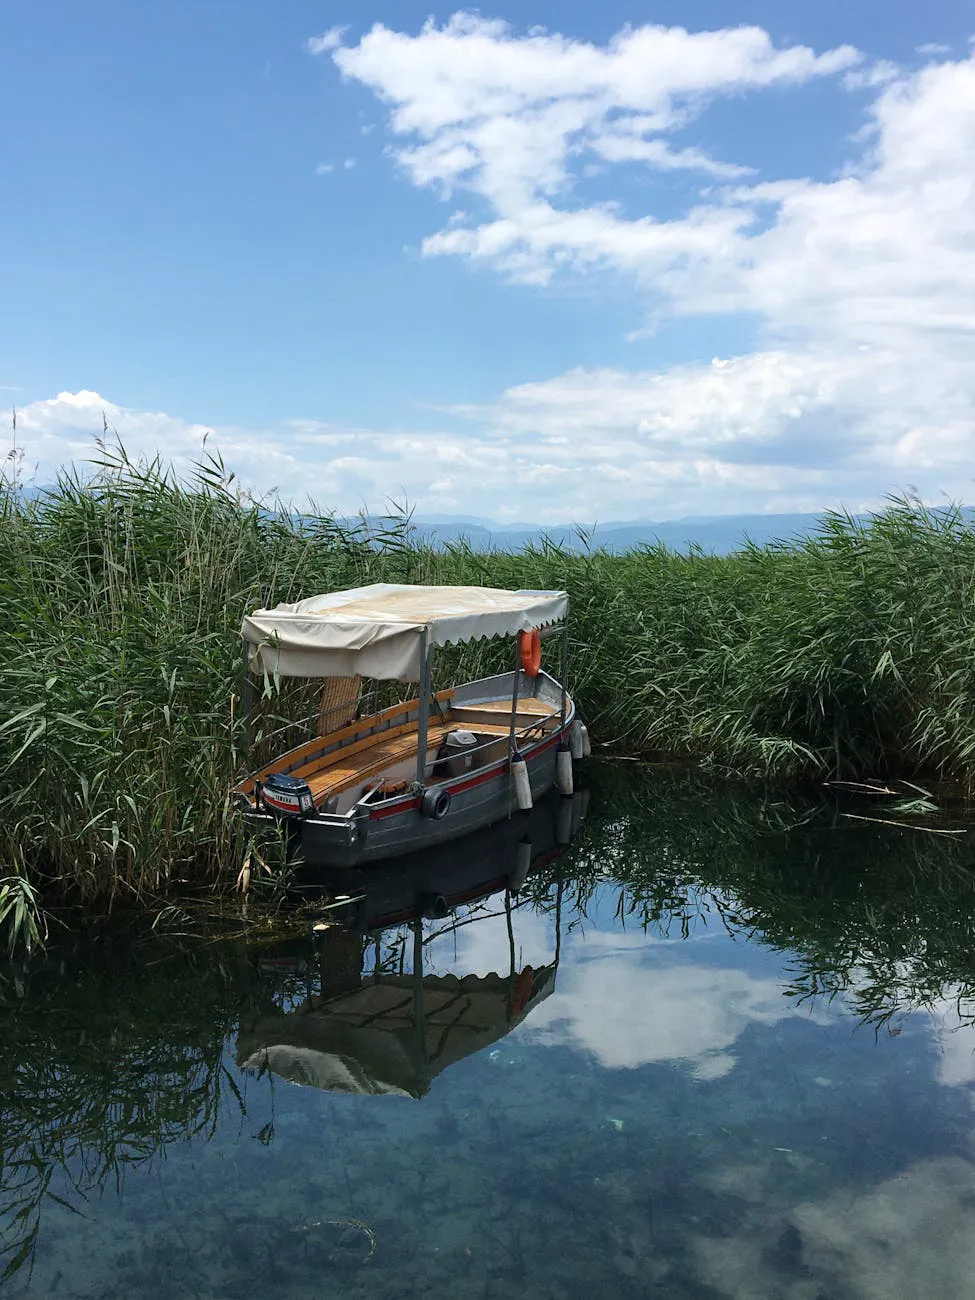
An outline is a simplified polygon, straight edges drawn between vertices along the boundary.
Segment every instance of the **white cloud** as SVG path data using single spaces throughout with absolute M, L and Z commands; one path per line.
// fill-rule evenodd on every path
M 975 62 L 941 63 L 901 76 L 889 62 L 869 65 L 847 45 L 820 55 L 805 47 L 776 48 L 757 27 L 698 33 L 652 26 L 623 30 L 603 48 L 555 35 L 516 37 L 505 24 L 460 13 L 441 29 L 429 22 L 415 38 L 376 25 L 357 45 L 332 53 L 342 73 L 370 87 L 389 105 L 391 130 L 407 141 L 395 154 L 415 184 L 472 191 L 490 207 L 490 218 L 477 225 L 460 216 L 426 239 L 423 251 L 485 261 L 517 279 L 546 283 L 558 270 L 604 268 L 638 274 L 668 310 L 686 314 L 756 311 L 771 331 L 809 335 L 841 320 L 846 334 L 886 328 L 899 316 L 916 325 L 919 304 L 933 327 L 972 327 L 975 277 Z M 864 86 L 883 87 L 867 112 L 869 131 L 846 175 L 828 182 L 799 178 L 708 192 L 676 217 L 626 216 L 615 206 L 573 203 L 575 161 L 592 154 L 605 163 L 639 161 L 657 169 L 692 169 L 728 178 L 748 170 L 737 160 L 716 162 L 695 146 L 674 149 L 663 137 L 688 123 L 714 97 L 845 72 Z
M 665 372 L 573 371 L 553 380 L 511 388 L 492 406 L 459 408 L 422 430 L 345 428 L 314 420 L 288 420 L 266 428 L 215 427 L 210 440 L 246 487 L 302 500 L 311 491 L 325 509 L 381 509 L 386 499 L 408 500 L 422 512 L 487 514 L 502 521 L 528 518 L 547 523 L 774 510 L 816 510 L 826 505 L 877 506 L 885 493 L 911 483 L 930 498 L 963 491 L 972 472 L 970 422 L 965 413 L 972 382 L 961 360 L 954 368 L 925 355 L 911 368 L 898 367 L 896 353 L 804 355 L 771 351 L 704 365 L 677 367 Z M 18 440 L 37 483 L 51 482 L 58 466 L 90 457 L 106 420 L 133 454 L 165 453 L 184 473 L 198 455 L 207 426 L 160 413 L 126 409 L 95 393 L 64 394 L 18 407 Z
M 698 1235 L 690 1244 L 700 1280 L 719 1296 L 780 1296 L 785 1300 L 804 1300 L 822 1294 L 855 1296 L 865 1300 L 914 1300 L 918 1297 L 937 1297 L 941 1300 L 967 1300 L 972 1294 L 975 1248 L 971 1230 L 971 1206 L 975 1191 L 975 1165 L 968 1159 L 951 1156 L 915 1161 L 884 1180 L 865 1188 L 852 1184 L 822 1200 L 802 1202 L 784 1215 L 774 1212 L 781 1193 L 776 1179 L 767 1177 L 765 1197 L 727 1234 Z M 797 1247 L 796 1268 L 783 1268 L 779 1255 L 783 1235 Z M 807 1160 L 805 1176 L 815 1175 L 816 1162 Z
M 931 42 L 920 45 L 916 47 L 916 52 L 922 55 L 936 57 L 949 55 L 952 51 L 949 45 Z
M 356 159 L 353 157 L 347 157 L 343 163 L 343 167 L 345 170 L 349 170 L 355 167 L 356 163 Z
M 887 60 L 880 60 L 874 63 L 855 68 L 844 74 L 843 83 L 847 89 L 853 90 L 872 89 L 884 86 L 896 79 L 900 71 L 897 65 Z
M 624 936 L 589 936 L 585 957 L 560 970 L 556 993 L 533 1013 L 526 1032 L 536 1040 L 552 1045 L 565 1044 L 592 1054 L 606 1069 L 631 1069 L 655 1062 L 683 1063 L 701 1080 L 717 1079 L 733 1070 L 736 1060 L 732 1050 L 742 1032 L 751 1024 L 772 1024 L 791 1017 L 810 1018 L 783 995 L 781 980 L 756 977 L 738 970 L 661 959 L 661 946 L 650 944 L 642 934 L 629 939 Z
M 319 36 L 310 38 L 307 42 L 307 48 L 311 53 L 316 55 L 331 51 L 341 46 L 343 37 L 348 28 L 347 26 L 333 26 Z
M 810 506 L 840 499 L 863 506 L 910 482 L 925 494 L 968 493 L 975 443 L 975 377 L 970 362 L 975 316 L 975 59 L 935 62 L 910 73 L 846 47 L 820 53 L 798 46 L 777 49 L 757 27 L 697 33 L 654 25 L 622 30 L 603 47 L 547 32 L 518 37 L 507 24 L 460 13 L 441 28 L 430 22 L 414 37 L 377 25 L 357 44 L 332 55 L 343 74 L 370 87 L 387 106 L 398 161 L 415 185 L 474 194 L 479 218 L 459 212 L 422 242 L 425 255 L 466 257 L 530 285 L 599 269 L 628 276 L 656 332 L 673 317 L 742 316 L 755 323 L 759 349 L 718 369 L 695 363 L 660 371 L 570 371 L 559 378 L 517 387 L 474 417 L 546 450 L 558 461 L 558 489 L 575 510 L 572 464 L 591 466 L 597 491 L 611 482 L 625 447 L 649 510 L 711 509 L 723 493 L 724 508 Z M 748 170 L 741 159 L 716 160 L 685 138 L 712 98 L 837 75 L 837 86 L 872 93 L 842 174 L 828 179 L 783 176 L 709 188 L 666 216 L 587 202 L 578 190 L 594 158 L 605 176 L 618 164 L 696 171 L 728 180 Z
M 334 169 L 334 165 L 330 163 L 319 163 L 316 167 L 316 175 L 323 175 L 331 173 Z
M 446 194 L 463 187 L 484 198 L 497 216 L 479 227 L 451 227 L 424 242 L 427 254 L 458 253 L 491 261 L 514 278 L 544 282 L 563 259 L 581 265 L 619 260 L 649 271 L 682 256 L 697 257 L 728 239 L 743 218 L 705 210 L 692 212 L 680 222 L 626 221 L 611 209 L 570 210 L 551 201 L 572 189 L 571 162 L 590 154 L 609 162 L 632 161 L 663 170 L 685 169 L 728 179 L 751 170 L 740 163 L 713 160 L 700 148 L 672 149 L 662 137 L 690 123 L 715 96 L 796 84 L 850 70 L 863 62 L 860 53 L 848 45 L 819 54 L 802 45 L 776 49 L 766 32 L 753 26 L 698 33 L 652 25 L 623 29 L 603 47 L 553 34 L 517 35 L 505 23 L 460 12 L 440 29 L 430 20 L 415 38 L 377 24 L 356 46 L 337 49 L 331 55 L 343 74 L 368 86 L 389 106 L 392 131 L 408 140 L 395 155 L 416 184 L 437 186 Z
M 970 363 L 975 317 L 975 59 L 936 62 L 896 75 L 845 46 L 820 54 L 799 45 L 778 49 L 757 27 L 699 33 L 653 26 L 626 29 L 602 46 L 539 31 L 521 38 L 503 23 L 462 14 L 411 37 L 377 25 L 356 46 L 340 47 L 332 32 L 319 39 L 346 76 L 366 84 L 387 107 L 400 163 L 414 184 L 470 194 L 470 212 L 458 212 L 424 242 L 426 254 L 462 256 L 530 284 L 599 270 L 626 275 L 652 340 L 633 332 L 643 357 L 671 318 L 729 314 L 750 321 L 756 350 L 712 364 L 701 359 L 665 368 L 575 370 L 513 386 L 491 402 L 439 412 L 422 431 L 340 429 L 318 421 L 292 421 L 261 430 L 219 429 L 215 440 L 247 483 L 299 496 L 312 476 L 321 504 L 346 509 L 405 495 L 422 510 L 559 522 L 880 504 L 885 494 L 912 485 L 927 499 L 970 495 L 975 465 L 975 372 Z M 746 176 L 747 158 L 716 158 L 691 134 L 712 99 L 833 76 L 837 96 L 849 74 L 862 74 L 865 129 L 848 143 L 848 166 L 836 177 Z M 121 410 L 94 394 L 67 394 L 23 408 L 20 424 L 29 459 L 49 467 L 85 454 L 102 407 L 136 449 L 172 448 L 178 458 L 199 441 L 199 426 L 156 413 Z M 584 202 L 580 178 L 594 164 L 608 186 L 620 167 L 699 172 L 709 186 L 674 212 L 640 211 Z

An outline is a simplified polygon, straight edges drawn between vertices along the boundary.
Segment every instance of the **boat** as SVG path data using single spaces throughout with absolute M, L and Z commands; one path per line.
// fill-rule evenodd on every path
M 586 814 L 587 791 L 579 790 L 569 799 L 551 793 L 520 821 L 521 837 L 516 839 L 514 818 L 472 834 L 460 848 L 445 846 L 379 868 L 331 871 L 322 876 L 322 903 L 310 942 L 290 954 L 290 968 L 300 973 L 305 992 L 296 1002 L 290 994 L 284 1008 L 245 1017 L 238 1034 L 235 1057 L 242 1070 L 271 1073 L 292 1083 L 338 1092 L 423 1098 L 438 1074 L 465 1058 L 497 1044 L 554 991 L 560 956 L 562 890 L 557 862 Z M 552 927 L 551 958 L 533 965 L 518 956 L 523 943 L 515 944 L 519 910 L 541 890 L 549 900 L 543 912 Z M 471 971 L 467 964 L 473 952 L 491 950 L 491 942 L 466 945 L 467 960 L 453 958 L 457 942 L 472 926 L 502 928 L 495 947 L 510 954 L 502 971 Z
M 284 823 L 294 856 L 310 868 L 370 864 L 432 848 L 531 809 L 535 801 L 557 786 L 564 796 L 573 793 L 572 762 L 588 751 L 588 738 L 568 691 L 568 597 L 563 591 L 512 591 L 482 587 L 377 584 L 257 610 L 242 620 L 247 689 L 244 712 L 252 712 L 254 678 L 264 679 L 264 696 L 272 696 L 284 677 L 323 680 L 312 735 L 252 772 L 234 788 L 235 801 L 250 825 Z M 486 638 L 505 638 L 513 643 L 513 668 L 507 672 L 434 692 L 435 655 L 440 648 L 466 644 Z M 395 703 L 376 710 L 377 685 L 393 682 L 412 688 Z M 560 648 L 558 677 L 542 668 L 543 647 L 555 639 Z

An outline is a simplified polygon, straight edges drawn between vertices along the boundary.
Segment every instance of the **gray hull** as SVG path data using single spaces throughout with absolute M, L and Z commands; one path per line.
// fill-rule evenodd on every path
M 510 765 L 506 758 L 483 769 L 455 778 L 446 778 L 436 784 L 450 794 L 450 803 L 445 815 L 438 819 L 423 815 L 420 796 L 414 794 L 377 809 L 361 807 L 353 817 L 321 815 L 288 822 L 293 846 L 308 868 L 365 866 L 442 845 L 509 817 L 524 817 L 518 807 Z M 541 799 L 555 787 L 557 750 L 566 742 L 572 722 L 571 717 L 565 726 L 534 746 L 523 750 L 533 799 Z M 254 823 L 272 824 L 276 820 L 264 814 L 253 814 L 247 819 Z
M 362 812 L 353 819 L 321 817 L 309 818 L 299 823 L 301 853 L 306 865 L 358 866 L 417 852 L 455 839 L 519 813 L 509 762 L 505 759 L 485 769 L 437 783 L 450 794 L 450 805 L 444 817 L 436 819 L 422 815 L 418 795 L 397 802 L 392 807 Z M 555 787 L 556 755 L 563 733 L 559 731 L 546 739 L 544 743 L 524 753 L 533 799 L 540 799 Z

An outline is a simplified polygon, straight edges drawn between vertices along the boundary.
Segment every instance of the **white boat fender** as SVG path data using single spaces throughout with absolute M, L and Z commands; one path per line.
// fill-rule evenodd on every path
M 561 748 L 557 751 L 556 760 L 556 785 L 560 794 L 564 796 L 570 796 L 573 792 L 572 754 L 568 748 Z
M 583 797 L 588 795 L 588 791 L 578 791 L 573 794 L 571 801 L 571 832 L 574 837 L 578 832 L 581 826 L 585 813 L 586 799 Z
M 450 913 L 450 908 L 443 894 L 429 894 L 422 897 L 421 911 L 423 916 L 430 919 L 445 919 Z
M 449 810 L 451 802 L 450 792 L 442 786 L 432 786 L 425 790 L 421 800 L 419 812 L 424 816 L 436 820 L 441 820 Z
M 582 728 L 582 724 L 577 721 L 573 726 L 571 732 L 571 753 L 573 760 L 578 761 L 582 759 L 584 755 L 583 749 Z
M 515 847 L 515 865 L 510 878 L 509 887 L 512 892 L 517 892 L 524 886 L 530 870 L 532 858 L 532 842 L 527 838 L 520 841 Z
M 592 750 L 590 737 L 587 726 L 580 721 L 579 726 L 582 743 L 582 757 L 585 759 L 591 757 Z
M 514 782 L 517 806 L 521 811 L 530 811 L 533 807 L 533 801 L 526 761 L 519 755 L 514 755 L 511 761 L 510 767 Z
M 562 799 L 557 803 L 555 821 L 555 838 L 558 845 L 564 847 L 570 843 L 572 836 L 572 800 Z

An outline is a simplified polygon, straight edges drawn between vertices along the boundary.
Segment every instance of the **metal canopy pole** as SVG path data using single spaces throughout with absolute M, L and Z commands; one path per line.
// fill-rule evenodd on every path
M 419 1060 L 423 1071 L 423 1082 L 427 1084 L 428 1058 L 424 1006 L 423 969 L 423 942 L 422 919 L 417 919 L 413 924 L 413 963 L 412 1008 Z
M 567 713 L 568 685 L 568 669 L 569 633 L 568 614 L 566 614 L 563 624 L 562 635 L 561 694 L 561 724 L 564 729 Z
M 556 911 L 555 967 L 558 968 L 560 959 L 561 937 L 561 922 L 562 904 L 564 885 L 563 881 L 560 877 L 557 888 Z
M 420 674 L 418 688 L 418 736 L 416 782 L 421 785 L 425 782 L 430 700 L 432 686 L 433 648 L 428 646 L 429 638 L 428 629 L 424 628 L 420 636 L 419 654 L 420 658 Z
M 516 967 L 516 955 L 511 910 L 511 895 L 510 888 L 505 889 L 505 911 L 507 931 L 509 946 L 509 958 L 510 962 L 509 973 L 509 1001 L 508 1005 L 509 1015 L 513 1012 L 513 1004 L 515 989 Z
M 515 735 L 517 708 L 519 689 L 520 657 L 520 638 L 515 638 L 515 661 L 513 677 L 512 702 L 509 737 L 509 758 L 515 754 Z

